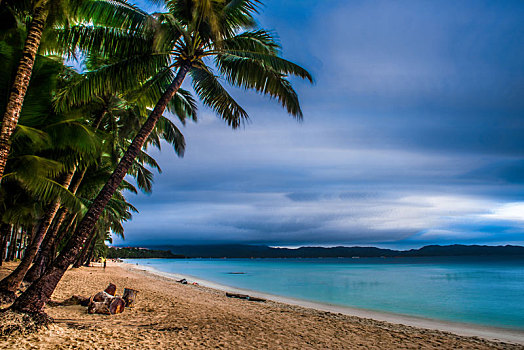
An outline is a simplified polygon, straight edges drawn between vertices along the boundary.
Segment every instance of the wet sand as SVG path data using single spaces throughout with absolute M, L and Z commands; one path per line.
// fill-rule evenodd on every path
M 515 344 L 499 342 L 478 337 L 467 337 L 437 330 L 432 330 L 348 315 L 337 309 L 326 311 L 318 310 L 322 305 L 313 303 L 311 308 L 274 301 L 256 302 L 239 299 L 227 298 L 222 290 L 200 286 L 178 284 L 171 278 L 154 274 L 132 265 L 109 263 L 106 269 L 96 266 L 69 270 L 63 278 L 53 296 L 53 300 L 64 300 L 74 294 L 89 296 L 103 289 L 111 282 L 117 285 L 117 294 L 121 294 L 124 287 L 140 290 L 136 306 L 116 315 L 89 315 L 83 306 L 68 306 L 46 307 L 46 311 L 56 322 L 48 327 L 30 335 L 16 335 L 0 340 L 0 348 L 5 349 L 427 349 L 524 349 L 524 333 L 511 341 Z M 0 268 L 1 277 L 15 267 L 12 263 Z M 497 337 L 496 328 L 490 336 Z

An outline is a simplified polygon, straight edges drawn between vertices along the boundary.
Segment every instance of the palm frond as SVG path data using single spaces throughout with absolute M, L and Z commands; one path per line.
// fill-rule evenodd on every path
M 297 94 L 294 90 L 290 82 L 286 79 L 284 74 L 272 68 L 257 60 L 248 58 L 229 55 L 221 55 L 216 57 L 215 61 L 217 66 L 226 79 L 230 84 L 248 89 L 253 89 L 265 95 L 267 95 L 278 100 L 288 113 L 300 119 L 303 116 Z
M 141 28 L 148 23 L 150 19 L 150 15 L 136 6 L 131 4 L 126 1 L 118 0 L 84 0 L 79 8 L 76 9 L 76 16 L 83 21 L 115 28 L 124 28 L 134 30 Z
M 65 110 L 70 107 L 93 101 L 99 96 L 110 94 L 117 94 L 122 91 L 137 90 L 153 75 L 158 71 L 169 65 L 169 55 L 163 54 L 153 55 L 143 54 L 129 57 L 114 63 L 102 66 L 96 70 L 90 71 L 76 77 L 63 89 L 57 93 L 55 101 L 55 107 L 61 111 Z
M 227 27 L 234 29 L 247 28 L 255 26 L 255 21 L 253 15 L 258 13 L 258 9 L 261 4 L 261 2 L 257 0 L 230 0 L 224 8 L 223 12 L 223 16 L 224 20 L 227 24 Z M 232 29 L 230 33 L 235 32 Z
M 292 75 L 300 78 L 309 80 L 312 84 L 314 82 L 313 78 L 309 72 L 300 66 L 290 61 L 284 59 L 272 54 L 259 53 L 253 52 L 247 52 L 243 50 L 225 50 L 223 54 L 216 55 L 217 61 L 223 59 L 235 59 L 239 60 L 242 59 L 246 61 L 250 60 L 260 65 L 262 69 L 270 69 L 283 75 Z
M 134 186 L 129 182 L 124 179 L 121 184 L 120 183 L 119 189 L 123 190 L 127 190 L 135 194 L 139 193 L 138 192 L 135 186 Z
M 76 119 L 63 119 L 55 123 L 46 126 L 44 130 L 49 134 L 53 141 L 53 148 L 58 150 L 62 149 L 79 153 L 81 157 L 95 156 L 98 154 L 101 147 L 100 140 L 90 128 Z
M 172 145 L 176 153 L 179 157 L 183 157 L 185 150 L 186 143 L 183 135 L 181 132 L 173 122 L 167 118 L 162 115 L 156 125 L 156 130 L 165 141 Z
M 129 170 L 128 174 L 134 177 L 139 189 L 145 193 L 152 193 L 153 177 L 154 177 L 152 172 L 139 162 L 135 161 Z
M 194 89 L 204 104 L 213 109 L 221 118 L 225 120 L 227 124 L 233 128 L 238 128 L 242 122 L 248 119 L 248 114 L 233 98 L 222 86 L 217 79 L 206 67 L 198 68 L 194 67 L 190 72 Z
M 83 53 L 93 56 L 98 55 L 104 57 L 118 57 L 118 55 L 131 55 L 139 53 L 150 52 L 152 47 L 150 36 L 143 32 L 132 31 L 125 29 L 100 26 L 95 26 L 91 24 L 81 24 L 75 26 L 56 30 L 54 41 L 54 46 L 47 48 L 46 52 L 54 52 L 67 55 L 69 57 L 75 57 L 78 49 Z
M 195 122 L 197 121 L 197 104 L 195 100 L 190 92 L 181 88 L 177 92 L 173 99 L 172 98 L 167 107 L 170 112 L 175 114 L 185 126 L 185 119 L 187 118 Z
M 174 16 L 170 13 L 161 13 L 155 15 L 157 21 L 157 25 L 155 33 L 154 48 L 159 51 L 163 51 L 166 49 L 170 49 L 182 38 L 187 41 L 191 41 L 191 36 L 184 25 Z
M 160 173 L 162 173 L 162 171 L 159 165 L 155 159 L 148 154 L 142 150 L 141 150 L 136 158 L 139 163 L 145 164 L 155 169 Z
M 26 139 L 37 149 L 41 149 L 50 145 L 50 137 L 47 133 L 42 130 L 28 126 L 22 125 L 24 124 L 19 123 L 11 137 L 11 141 L 14 143 L 20 142 L 22 138 Z
M 221 41 L 219 46 L 223 50 L 239 51 L 266 54 L 277 55 L 280 50 L 280 45 L 270 33 L 264 30 L 260 29 L 258 30 L 250 31 L 246 31 L 225 39 Z
M 16 169 L 17 176 L 25 177 L 38 176 L 42 177 L 55 178 L 64 171 L 64 167 L 62 163 L 57 161 L 36 155 L 30 154 L 20 155 L 10 158 L 11 165 L 10 166 L 11 169 Z
M 82 212 L 86 210 L 82 203 L 71 192 L 55 181 L 43 176 L 26 176 L 23 174 L 18 172 L 5 175 L 2 181 L 16 181 L 28 192 L 37 197 L 45 203 L 50 203 L 58 198 L 64 206 L 65 206 L 72 212 Z

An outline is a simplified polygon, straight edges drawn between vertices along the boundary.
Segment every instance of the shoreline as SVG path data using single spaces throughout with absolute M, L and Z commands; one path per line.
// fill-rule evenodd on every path
M 514 329 L 480 325 L 475 324 L 440 320 L 385 312 L 317 302 L 271 294 L 248 289 L 239 288 L 218 283 L 202 279 L 195 276 L 161 271 L 150 266 L 140 265 L 123 262 L 118 264 L 122 265 L 127 269 L 146 273 L 170 279 L 174 283 L 183 278 L 187 279 L 189 284 L 191 282 L 196 282 L 199 286 L 212 289 L 216 291 L 248 294 L 252 296 L 269 300 L 279 303 L 327 312 L 394 324 L 430 330 L 434 330 L 452 333 L 460 336 L 473 337 L 478 337 L 489 340 L 507 342 L 522 345 L 524 345 L 524 331 Z
M 133 307 L 126 307 L 124 312 L 116 315 L 90 314 L 82 305 L 46 306 L 44 312 L 55 321 L 38 331 L 12 334 L 6 337 L 0 337 L 0 349 L 40 349 L 44 350 L 67 349 L 104 349 L 108 350 L 135 349 L 153 350 L 158 349 L 229 349 L 233 350 L 284 349 L 354 349 L 358 350 L 409 349 L 431 349 L 524 350 L 524 344 L 519 340 L 495 341 L 479 337 L 463 336 L 448 332 L 386 322 L 339 313 L 335 310 L 321 311 L 320 307 L 316 308 L 300 306 L 291 302 L 283 303 L 275 297 L 259 302 L 227 297 L 223 291 L 206 286 L 204 281 L 202 285 L 182 284 L 174 282 L 175 275 L 167 276 L 143 269 L 141 265 L 108 262 L 106 269 L 99 264 L 88 267 L 72 268 L 68 270 L 59 283 L 52 296 L 52 300 L 59 302 L 68 299 L 73 295 L 89 297 L 106 288 L 109 283 L 117 285 L 117 295 L 121 295 L 125 287 L 138 290 L 138 297 Z M 5 276 L 17 266 L 14 262 L 0 268 L 0 277 Z M 20 321 L 16 318 L 5 320 L 8 324 Z

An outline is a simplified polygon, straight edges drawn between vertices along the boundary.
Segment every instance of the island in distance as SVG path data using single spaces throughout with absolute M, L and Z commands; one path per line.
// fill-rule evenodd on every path
M 364 258 L 377 257 L 426 257 L 449 256 L 501 256 L 524 257 L 524 247 L 511 245 L 499 246 L 471 245 L 429 245 L 418 249 L 402 250 L 385 249 L 373 247 L 346 247 L 342 246 L 332 247 L 302 247 L 294 249 L 286 248 L 276 248 L 263 245 L 231 244 L 221 244 L 217 245 L 208 245 L 152 246 L 144 248 L 132 247 L 109 247 L 108 258 L 336 258 L 340 257 L 349 258 L 360 257 Z

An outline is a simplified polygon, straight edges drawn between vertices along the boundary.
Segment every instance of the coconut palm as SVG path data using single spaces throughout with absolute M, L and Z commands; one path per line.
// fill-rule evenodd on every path
M 140 126 L 142 120 L 146 118 L 146 107 L 137 102 L 131 103 L 125 100 L 120 96 L 115 94 L 97 97 L 85 105 L 87 101 L 76 101 L 82 113 L 92 115 L 92 124 L 102 138 L 105 145 L 104 153 L 110 154 L 115 164 L 121 157 Z M 67 208 L 63 208 L 51 230 L 46 236 L 34 265 L 28 272 L 25 279 L 31 282 L 38 278 L 52 259 L 56 250 L 52 248 L 59 242 L 55 242 L 60 227 L 67 214 Z M 150 136 L 147 143 L 159 148 L 161 139 L 172 145 L 179 156 L 183 156 L 185 144 L 183 136 L 177 127 L 168 118 L 162 117 L 154 131 Z M 153 173 L 144 166 L 145 164 L 160 171 L 160 168 L 154 159 L 142 150 L 128 173 L 135 178 L 140 189 L 145 192 L 151 192 Z M 171 105 L 171 109 L 178 117 L 180 121 L 184 122 L 186 118 L 196 119 L 196 106 L 188 92 L 181 90 L 175 97 Z M 77 173 L 70 187 L 70 191 L 75 194 L 87 171 L 87 166 Z M 75 84 L 75 80 L 82 80 L 82 74 L 71 73 L 69 81 L 64 88 Z M 87 61 L 87 69 L 96 69 L 92 58 Z M 64 95 L 59 91 L 55 105 L 60 105 L 60 96 Z M 137 95 L 136 90 L 131 93 Z
M 210 107 L 233 128 L 237 128 L 249 116 L 246 112 L 223 87 L 210 66 L 212 60 L 220 75 L 231 85 L 254 90 L 278 100 L 291 115 L 301 119 L 302 115 L 297 95 L 286 77 L 292 75 L 311 80 L 309 72 L 279 56 L 279 46 L 268 32 L 261 30 L 242 31 L 253 27 L 257 2 L 248 0 L 168 0 L 165 5 L 170 12 L 157 15 L 157 31 L 154 36 L 155 44 L 153 52 L 141 49 L 148 45 L 135 45 L 136 51 L 133 56 L 126 52 L 125 57 L 116 57 L 106 65 L 106 69 L 100 69 L 80 85 L 78 90 L 92 93 L 102 89 L 99 82 L 104 81 L 104 90 L 113 87 L 122 90 L 122 85 L 147 84 L 157 78 L 159 73 L 171 80 L 105 186 L 100 192 L 79 224 L 73 236 L 54 263 L 42 277 L 31 285 L 12 305 L 12 309 L 27 312 L 40 312 L 70 264 L 74 262 L 106 205 L 132 165 L 160 117 L 188 74 L 191 78 L 194 90 L 204 104 Z M 78 34 L 80 30 L 90 32 L 85 28 L 80 28 L 77 32 L 70 32 L 79 38 L 77 42 L 79 47 L 97 51 L 96 47 L 89 47 L 91 42 L 97 41 Z M 99 52 L 108 47 L 115 47 L 115 42 L 97 42 Z M 123 36 L 114 36 L 114 41 L 123 41 Z M 144 36 L 140 33 L 138 41 L 145 42 Z M 126 75 L 122 73 L 135 73 Z
M 23 26 L 19 20 L 20 14 L 31 14 L 37 17 L 46 18 L 47 23 L 55 24 L 60 23 L 64 25 L 71 19 L 80 18 L 86 19 L 94 23 L 109 23 L 117 27 L 125 24 L 126 28 L 132 28 L 138 23 L 135 19 L 142 20 L 147 17 L 138 10 L 122 1 L 85 0 L 67 1 L 54 0 L 34 1 L 19 1 L 7 0 L 0 8 L 0 17 L 7 20 L 9 30 L 5 36 L 2 32 L 2 39 L 10 39 L 9 43 L 15 41 L 22 48 L 24 33 Z M 12 293 L 20 283 L 20 277 L 24 275 L 42 240 L 46 234 L 60 205 L 59 199 L 49 205 L 37 232 L 22 262 L 13 274 L 0 283 L 0 290 L 5 289 Z M 18 70 L 13 78 L 13 84 L 18 84 L 22 72 L 27 79 L 34 72 L 36 52 L 31 59 L 27 46 L 39 46 L 43 25 L 39 25 L 34 17 L 33 21 L 29 27 Z M 142 179 L 138 182 L 150 189 L 152 174 L 139 165 L 134 167 L 134 174 Z M 2 122 L 2 137 L 9 147 L 12 139 L 4 129 L 10 125 L 14 128 L 16 123 L 10 123 L 14 118 L 9 118 L 8 122 Z M 41 102 L 42 96 L 47 97 L 44 93 L 37 99 L 32 98 L 28 101 L 37 107 L 50 109 L 49 103 L 33 103 L 36 101 Z M 67 184 L 74 174 L 78 164 L 73 164 L 73 166 L 65 176 L 63 189 L 67 189 Z M 6 96 L 7 106 L 0 108 L 8 113 L 12 112 L 11 100 L 13 96 L 13 91 Z M 3 74 L 16 70 L 9 67 L 14 65 L 10 61 L 10 65 L 3 64 Z M 19 129 L 41 136 L 34 129 L 29 129 L 24 125 L 19 125 Z M 174 133 L 179 146 L 181 138 L 177 128 Z M 29 91 L 25 85 L 26 90 L 18 88 L 16 90 L 23 95 Z M 36 179 L 25 178 L 26 182 L 31 182 L 36 185 Z M 0 42 L 0 51 L 6 47 L 6 42 Z M 85 157 L 78 157 L 75 163 L 83 161 Z M 139 161 L 143 162 L 151 157 L 142 157 Z M 0 163 L 0 179 L 4 169 Z M 32 77 L 31 85 L 35 84 L 36 77 Z M 38 11 L 46 12 L 41 17 Z M 11 84 L 2 84 L 3 88 Z M 67 140 L 67 134 L 61 134 Z M 8 174 L 12 177 L 18 173 Z M 52 91 L 47 88 L 41 91 Z M 39 60 L 44 60 L 41 55 Z M 14 41 L 12 37 L 19 39 Z M 20 110 L 14 112 L 20 114 Z M 173 136 L 173 132 L 167 134 Z M 60 224 L 54 225 L 59 228 Z M 52 81 L 57 79 L 48 79 Z M 135 16 L 138 12 L 139 16 Z M 0 139 L 0 147 L 2 143 Z
M 124 238 L 124 231 L 122 223 L 130 219 L 132 215 L 132 212 L 139 212 L 131 204 L 127 202 L 121 193 L 117 192 L 113 197 L 112 201 L 106 207 L 103 214 L 99 219 L 91 236 L 85 245 L 82 251 L 74 265 L 74 267 L 79 267 L 90 262 L 93 256 L 96 246 L 105 245 L 104 241 L 110 239 L 111 233 Z
M 138 126 L 142 117 L 138 112 L 136 106 L 129 106 L 120 98 L 114 97 L 109 99 L 103 108 L 106 112 L 102 121 L 98 123 L 101 129 L 100 133 L 105 135 L 105 142 L 107 146 L 104 152 L 105 156 L 103 160 L 99 161 L 99 165 L 93 166 L 88 177 L 87 187 L 96 188 L 86 193 L 85 188 L 80 188 L 79 196 L 87 200 L 94 198 L 114 169 L 115 162 L 121 158 L 130 142 L 129 134 L 135 134 L 137 130 L 133 126 Z M 33 266 L 27 273 L 25 280 L 32 282 L 39 278 L 53 258 L 56 250 L 52 247 L 60 242 L 58 235 L 60 227 L 68 212 L 65 207 L 58 217 L 54 226 L 46 236 L 41 248 L 40 253 Z M 146 143 L 160 149 L 160 139 L 172 145 L 179 156 L 183 156 L 185 145 L 185 140 L 176 126 L 168 118 L 162 117 L 160 121 Z M 154 159 L 143 150 L 140 155 L 136 158 L 128 174 L 135 179 L 139 189 L 146 193 L 152 192 L 152 184 L 153 174 L 145 165 L 161 171 L 160 167 Z M 77 173 L 69 189 L 74 194 L 78 191 L 89 168 L 85 168 Z M 123 189 L 136 193 L 136 189 L 130 183 L 124 183 Z M 194 106 L 184 106 L 184 112 L 187 108 L 194 114 Z M 186 114 L 179 114 L 180 119 L 184 119 Z M 96 229 L 92 234 L 93 238 L 97 235 Z M 104 175 L 100 176 L 101 171 L 105 171 Z M 93 173 L 97 168 L 99 174 Z M 85 245 L 89 246 L 89 240 Z
M 70 238 L 78 222 L 77 218 L 79 215 L 73 212 L 70 215 L 68 210 L 63 210 L 63 219 L 58 219 L 55 223 L 53 228 L 48 233 L 41 247 L 40 254 L 27 274 L 25 280 L 31 282 L 42 274 L 53 261 L 57 252 L 64 247 L 64 243 Z M 83 171 L 76 175 L 72 186 L 79 185 L 78 192 L 74 189 L 79 199 L 83 202 L 85 206 L 89 206 L 98 191 L 99 191 L 114 168 L 112 161 L 109 157 L 105 157 L 107 161 L 102 161 L 103 165 L 90 167 L 88 171 Z M 122 191 L 127 190 L 136 193 L 137 191 L 133 185 L 124 181 L 105 209 L 103 216 L 105 217 L 109 216 L 123 206 L 121 203 L 125 203 L 126 208 L 136 211 L 131 205 L 125 201 Z M 114 224 L 114 230 L 115 234 L 123 233 L 123 229 L 121 225 Z M 98 225 L 93 231 L 93 235 L 97 236 L 100 229 Z M 130 213 L 129 216 L 122 215 L 119 219 L 124 220 L 130 219 Z M 62 223 L 68 215 L 68 224 L 62 226 Z M 83 181 L 78 182 L 78 175 L 83 176 Z M 37 276 L 30 276 L 35 273 Z
M 92 21 L 93 23 L 106 22 L 116 26 L 123 26 L 132 27 L 137 25 L 136 19 L 142 20 L 145 16 L 135 16 L 139 11 L 124 0 L 5 0 L 0 3 L 0 13 L 9 8 L 30 16 L 31 20 L 26 33 L 21 57 L 15 74 L 2 121 L 0 132 L 0 181 L 2 180 L 10 149 L 11 136 L 17 125 L 33 71 L 36 56 L 41 43 L 45 27 L 52 27 L 58 24 L 66 24 L 77 19 Z
M 20 122 L 12 137 L 13 146 L 9 155 L 9 160 L 1 187 L 0 206 L 1 220 L 7 224 L 13 224 L 20 217 L 19 213 L 30 212 L 34 220 L 26 220 L 26 225 L 39 228 L 31 231 L 33 235 L 27 240 L 31 243 L 26 247 L 23 259 L 14 271 L 0 282 L 0 293 L 8 299 L 13 297 L 33 259 L 61 203 L 74 211 L 81 210 L 81 204 L 66 190 L 72 175 L 71 166 L 80 162 L 85 163 L 95 155 L 100 148 L 96 144 L 95 136 L 70 115 L 53 113 L 52 98 L 64 69 L 62 62 L 58 59 L 37 55 L 31 85 L 27 92 L 28 100 L 21 112 Z M 17 60 L 22 51 L 17 48 L 18 28 L 14 27 L 11 31 L 3 35 L 0 44 L 0 63 L 3 68 L 0 78 L 0 110 L 4 109 L 9 92 L 7 88 L 11 77 L 9 73 L 15 70 Z M 60 173 L 62 179 L 57 182 Z
M 75 106 L 84 108 L 86 103 L 90 114 L 93 114 L 93 127 L 101 132 L 104 136 L 106 147 L 105 152 L 111 155 L 116 163 L 121 158 L 146 116 L 147 96 L 156 96 L 162 92 L 154 90 L 160 87 L 154 84 L 124 94 L 129 98 L 134 97 L 135 102 L 130 102 L 115 94 L 94 98 L 90 96 L 89 100 L 76 100 Z M 185 141 L 182 134 L 173 122 L 162 116 L 147 141 L 145 146 L 150 145 L 160 149 L 160 140 L 164 140 L 173 146 L 177 155 L 183 156 L 185 145 Z M 63 209 L 51 231 L 47 236 L 38 257 L 25 279 L 31 282 L 38 278 L 44 271 L 47 265 L 54 257 L 54 251 L 55 239 L 62 222 L 67 214 L 67 210 Z M 144 164 L 161 171 L 155 160 L 142 150 L 127 173 L 136 179 L 139 188 L 145 192 L 151 192 L 153 174 Z M 181 89 L 170 103 L 169 109 L 184 124 L 186 119 L 196 120 L 196 105 L 188 91 Z M 71 78 L 62 91 L 58 91 L 58 97 L 55 101 L 55 105 L 60 107 L 68 87 L 75 86 L 76 81 L 82 81 L 83 75 L 73 73 Z M 86 167 L 76 175 L 70 190 L 74 194 L 81 183 L 87 169 Z M 97 69 L 96 60 L 92 57 L 86 61 L 87 68 L 91 70 Z
M 69 115 L 58 114 L 52 113 L 52 94 L 58 81 L 57 77 L 62 67 L 61 62 L 40 57 L 35 66 L 35 73 L 27 96 L 36 95 L 34 100 L 26 104 L 21 114 L 21 122 L 14 134 L 13 147 L 2 186 L 11 187 L 16 182 L 24 191 L 33 194 L 33 200 L 45 207 L 44 214 L 40 221 L 33 225 L 37 228 L 32 237 L 21 262 L 14 271 L 0 282 L 0 293 L 9 298 L 13 298 L 18 288 L 31 264 L 46 233 L 52 222 L 55 215 L 61 204 L 69 208 L 73 211 L 78 211 L 82 209 L 81 205 L 67 189 L 72 178 L 74 166 L 81 161 L 85 163 L 90 159 L 94 160 L 99 148 L 95 136 L 80 123 Z M 2 196 L 2 200 L 7 200 L 11 198 Z

